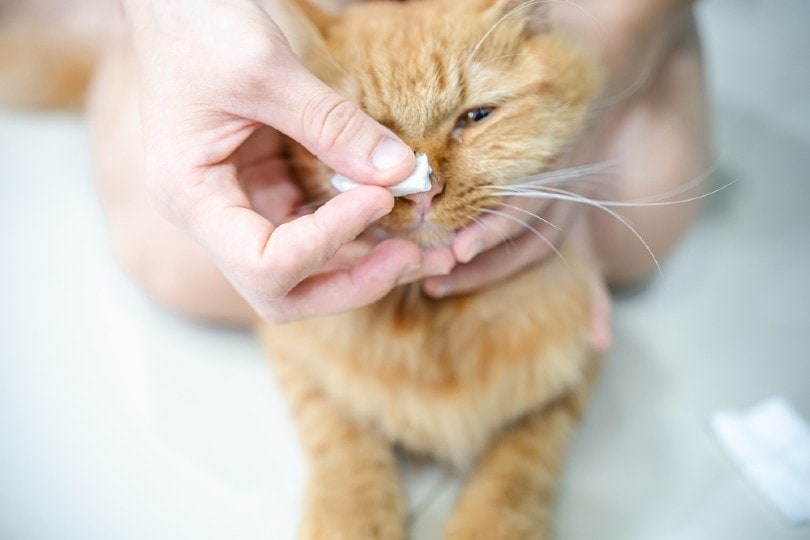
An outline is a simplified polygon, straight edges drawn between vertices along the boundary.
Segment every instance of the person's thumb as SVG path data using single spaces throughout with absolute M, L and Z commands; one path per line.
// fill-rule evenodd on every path
M 298 61 L 293 61 L 284 74 L 283 84 L 275 87 L 268 110 L 263 111 L 266 118 L 258 118 L 299 142 L 322 161 L 342 175 L 358 182 L 388 186 L 399 182 L 412 172 L 415 164 L 413 151 L 393 133 L 373 120 L 355 104 L 340 95 L 311 74 Z

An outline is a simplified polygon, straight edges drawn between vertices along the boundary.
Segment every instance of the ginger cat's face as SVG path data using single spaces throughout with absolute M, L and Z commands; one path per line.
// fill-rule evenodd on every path
M 595 92 L 598 79 L 589 56 L 546 29 L 542 3 L 524 3 L 513 0 L 438 0 L 421 2 L 381 2 L 356 4 L 339 16 L 326 16 L 303 4 L 317 30 L 316 44 L 310 47 L 304 61 L 317 76 L 397 134 L 418 153 L 426 154 L 433 171 L 431 193 L 397 199 L 393 212 L 378 222 L 389 234 L 404 237 L 425 246 L 449 243 L 457 230 L 471 223 L 481 210 L 494 207 L 502 197 L 496 193 L 497 188 L 544 170 L 581 128 L 588 102 Z M 314 199 L 336 194 L 329 181 L 332 172 L 319 165 L 312 170 L 305 186 Z

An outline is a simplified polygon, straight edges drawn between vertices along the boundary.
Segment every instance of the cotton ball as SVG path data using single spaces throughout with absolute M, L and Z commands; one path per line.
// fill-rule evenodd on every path
M 399 183 L 388 188 L 394 197 L 400 197 L 411 194 L 426 192 L 431 189 L 430 175 L 432 170 L 428 164 L 427 156 L 424 154 L 416 154 L 415 158 L 416 164 L 414 170 L 409 176 Z M 339 191 L 344 192 L 363 185 L 336 173 L 331 179 L 332 185 Z

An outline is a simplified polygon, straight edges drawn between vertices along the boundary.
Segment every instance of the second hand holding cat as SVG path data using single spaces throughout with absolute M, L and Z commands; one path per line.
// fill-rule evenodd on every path
M 609 200 L 630 199 L 669 192 L 702 175 L 708 165 L 706 120 L 676 121 L 705 100 L 690 0 L 627 0 L 615 3 L 592 0 L 553 3 L 548 10 L 556 27 L 567 31 L 586 43 L 591 40 L 604 61 L 606 84 L 605 102 L 615 104 L 597 117 L 568 160 L 573 166 L 621 157 L 619 169 L 601 196 Z M 655 270 L 655 261 L 626 225 L 599 210 L 577 203 L 518 197 L 458 234 L 451 248 L 458 265 L 448 276 L 427 278 L 424 283 L 425 293 L 438 297 L 469 292 L 508 277 L 555 254 L 555 247 L 577 221 L 585 221 L 592 230 L 581 239 L 593 258 L 592 325 L 591 332 L 594 345 L 604 349 L 611 343 L 610 317 L 611 303 L 604 281 L 621 286 L 640 282 Z M 632 208 L 624 212 L 656 256 L 666 254 L 694 217 L 694 205 L 686 204 L 660 208 Z M 663 149 L 671 159 L 661 159 Z M 696 193 L 682 193 L 684 199 Z

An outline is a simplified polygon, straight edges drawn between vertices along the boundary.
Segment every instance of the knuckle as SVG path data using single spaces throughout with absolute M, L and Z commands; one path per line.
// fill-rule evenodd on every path
M 286 272 L 282 269 L 278 269 L 275 271 L 270 271 L 263 267 L 258 269 L 254 269 L 254 275 L 262 277 L 258 280 L 261 284 L 261 296 L 267 301 L 271 303 L 276 303 L 282 301 L 294 286 L 287 283 L 282 282 L 281 275 Z
M 305 106 L 303 117 L 305 138 L 310 141 L 316 154 L 320 155 L 329 153 L 342 141 L 346 140 L 357 131 L 357 126 L 361 122 L 363 114 L 355 104 L 336 94 L 323 94 L 309 100 Z

